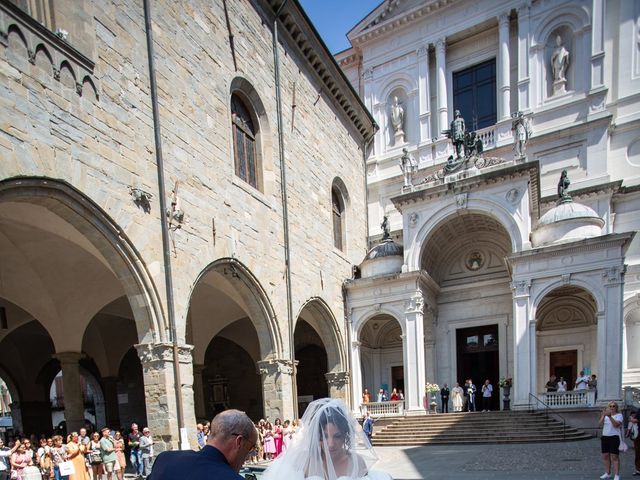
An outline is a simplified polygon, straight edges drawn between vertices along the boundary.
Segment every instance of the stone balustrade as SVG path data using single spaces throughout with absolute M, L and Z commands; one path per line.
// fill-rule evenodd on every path
M 361 403 L 360 410 L 362 416 L 367 412 L 373 417 L 387 417 L 404 416 L 404 400 L 398 401 L 391 401 L 377 402 Z
M 539 396 L 543 402 L 553 409 L 572 408 L 591 407 L 595 405 L 595 390 L 575 390 L 577 391 L 557 392 L 547 392 L 539 394 Z

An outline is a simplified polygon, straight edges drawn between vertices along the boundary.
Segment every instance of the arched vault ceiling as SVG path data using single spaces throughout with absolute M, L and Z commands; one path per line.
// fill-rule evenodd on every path
M 88 323 L 102 307 L 125 294 L 122 286 L 99 252 L 71 226 L 43 208 L 20 204 L 16 205 L 25 217 L 21 221 L 12 217 L 17 210 L 6 213 L 6 207 L 14 204 L 4 204 L 0 218 L 0 295 L 29 313 L 40 322 L 51 335 L 57 351 L 80 351 L 83 333 Z
M 459 259 L 459 255 L 464 255 L 481 241 L 484 245 L 484 254 L 488 261 L 491 256 L 494 262 L 496 258 L 506 255 L 511 251 L 511 244 L 508 233 L 500 223 L 489 216 L 475 213 L 468 213 L 451 217 L 434 229 L 425 242 L 422 248 L 422 257 L 421 262 L 422 268 L 428 272 L 436 282 L 441 282 L 451 270 L 447 267 Z
M 389 315 L 383 314 L 374 317 L 367 321 L 360 331 L 359 339 L 363 346 L 371 348 L 379 348 L 395 346 L 402 346 L 402 333 L 400 325 L 396 319 Z

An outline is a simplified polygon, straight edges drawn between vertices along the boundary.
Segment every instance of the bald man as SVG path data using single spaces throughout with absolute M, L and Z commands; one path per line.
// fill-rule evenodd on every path
M 255 446 L 257 439 L 257 432 L 252 422 L 245 413 L 237 410 L 227 410 L 217 415 L 212 421 L 208 440 L 203 449 L 197 452 L 193 451 L 167 451 L 160 454 L 155 460 L 149 480 L 181 480 L 190 479 L 245 480 L 238 474 L 248 454 Z

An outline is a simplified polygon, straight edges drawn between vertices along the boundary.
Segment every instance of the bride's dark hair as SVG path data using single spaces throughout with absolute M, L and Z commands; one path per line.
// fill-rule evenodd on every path
M 321 429 L 319 433 L 322 435 L 327 424 L 333 424 L 345 438 L 345 447 L 350 450 L 351 446 L 351 440 L 349 424 L 348 420 L 345 417 L 343 412 L 338 408 L 331 406 L 327 406 L 326 408 L 318 413 L 320 415 L 319 422 Z

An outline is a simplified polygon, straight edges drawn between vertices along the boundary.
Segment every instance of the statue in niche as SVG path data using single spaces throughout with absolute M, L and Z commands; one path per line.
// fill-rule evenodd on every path
M 393 128 L 395 140 L 396 144 L 404 143 L 405 139 L 405 133 L 403 129 L 404 121 L 404 116 L 405 112 L 403 107 L 398 101 L 398 97 L 394 96 L 390 114 L 391 122 Z
M 400 159 L 400 167 L 403 173 L 404 179 L 404 188 L 408 188 L 413 186 L 413 177 L 418 168 L 417 162 L 413 156 L 409 154 L 407 148 L 403 148 L 403 154 Z
M 556 35 L 556 47 L 551 57 L 551 66 L 553 78 L 553 95 L 563 94 L 566 93 L 566 83 L 567 85 L 566 73 L 569 63 L 569 52 L 562 43 L 562 39 L 560 35 Z
M 568 177 L 567 170 L 563 170 L 557 187 L 558 199 L 558 203 L 565 203 L 572 202 L 572 197 L 567 193 L 570 183 L 570 181 Z
M 514 115 L 514 119 L 512 122 L 512 130 L 514 133 L 514 155 L 516 159 L 523 158 L 525 157 L 525 147 L 532 133 L 531 125 L 529 119 L 524 116 L 522 112 L 518 112 Z

